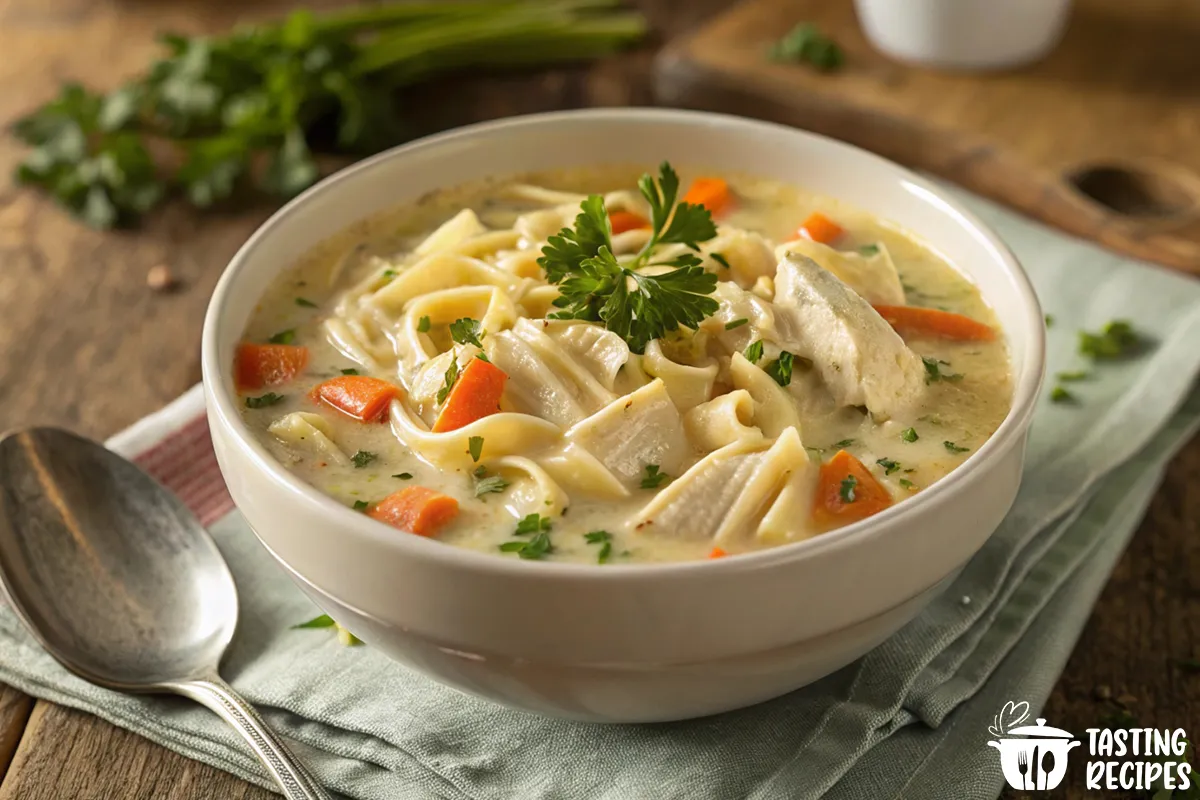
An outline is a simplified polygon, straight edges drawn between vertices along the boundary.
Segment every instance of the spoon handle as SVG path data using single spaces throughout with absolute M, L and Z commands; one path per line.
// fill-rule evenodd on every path
M 174 690 L 204 705 L 216 713 L 240 733 L 258 756 L 282 790 L 287 800 L 330 800 L 329 796 L 253 708 L 219 677 L 212 676 L 205 678 L 173 685 Z

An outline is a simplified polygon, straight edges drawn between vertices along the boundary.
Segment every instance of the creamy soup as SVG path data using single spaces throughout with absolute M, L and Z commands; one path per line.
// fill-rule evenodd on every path
M 770 180 L 687 170 L 673 192 L 673 173 L 610 166 L 488 182 L 436 193 L 348 230 L 281 275 L 264 295 L 239 347 L 235 369 L 245 422 L 284 466 L 329 496 L 408 535 L 420 535 L 501 557 L 596 563 L 658 562 L 722 557 L 803 540 L 912 500 L 967 459 L 998 428 L 1011 402 L 1009 359 L 996 320 L 974 286 L 930 248 L 886 223 L 852 207 Z

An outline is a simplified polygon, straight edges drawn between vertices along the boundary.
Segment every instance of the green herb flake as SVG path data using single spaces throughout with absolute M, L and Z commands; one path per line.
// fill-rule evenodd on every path
M 490 493 L 501 493 L 508 487 L 509 483 L 501 477 L 497 476 L 477 476 L 474 487 L 474 493 L 476 497 L 481 497 Z
M 426 333 L 431 329 L 431 318 L 426 314 L 419 319 L 417 327 L 418 332 Z
M 272 344 L 290 344 L 294 341 L 296 333 L 294 329 L 286 329 L 275 334 L 268 339 L 268 342 Z
M 360 375 L 359 369 L 353 368 L 346 368 L 340 370 L 340 373 L 345 376 L 355 376 Z
M 252 409 L 260 409 L 272 406 L 284 400 L 286 396 L 270 392 L 258 397 L 245 397 L 245 403 L 246 407 Z
M 392 269 L 385 269 L 380 275 L 389 281 L 395 278 L 399 274 L 396 270 Z
M 711 258 L 721 266 L 726 269 L 730 269 L 730 265 L 727 259 L 722 253 L 717 252 L 713 252 L 708 255 Z
M 318 304 L 315 303 L 305 298 L 301 297 L 295 297 L 295 304 L 302 307 L 309 308 L 318 308 Z
M 1085 370 L 1078 370 L 1074 371 L 1063 371 L 1056 374 L 1057 381 L 1065 382 L 1077 382 L 1086 380 L 1090 378 L 1091 373 Z
M 902 440 L 909 443 L 916 442 L 919 438 L 919 436 L 913 427 L 909 427 L 902 431 L 900 435 Z
M 541 532 L 524 544 L 527 545 L 518 552 L 519 558 L 530 560 L 539 560 L 553 551 L 553 547 L 548 534 L 549 533 Z
M 851 446 L 855 444 L 856 440 L 852 438 L 848 438 L 839 441 L 834 444 L 834 447 L 843 448 Z
M 760 340 L 756 340 L 748 345 L 744 353 L 745 358 L 752 364 L 756 364 L 763 356 L 763 342 Z
M 394 474 L 390 477 L 402 480 L 410 480 L 414 477 L 412 473 L 406 472 Z
M 1046 329 L 1053 327 L 1055 319 L 1053 315 L 1049 314 L 1045 314 L 1044 319 Z
M 970 448 L 958 446 L 956 443 L 947 440 L 942 443 L 948 452 L 956 454 L 969 451 Z
M 742 326 L 748 324 L 749 320 L 745 318 L 739 318 L 741 319 L 734 320 L 725 324 L 725 330 L 732 330 Z
M 484 438 L 480 436 L 473 436 L 468 438 L 468 452 L 474 462 L 478 462 L 481 456 L 484 443 Z
M 852 475 L 847 475 L 847 477 L 841 481 L 840 492 L 841 500 L 845 503 L 853 503 L 857 499 L 855 490 L 858 483 L 857 479 Z
M 773 380 L 781 386 L 785 387 L 789 385 L 792 378 L 794 357 L 792 353 L 785 351 L 781 351 L 778 359 L 767 366 L 764 370 Z
M 515 531 L 513 535 L 520 536 L 541 532 L 547 532 L 551 530 L 552 524 L 552 520 L 548 517 L 544 517 L 536 513 L 532 513 L 518 521 Z
M 869 257 L 873 256 L 879 253 L 880 249 L 878 244 L 868 244 L 861 246 L 857 249 L 858 253 L 864 256 Z
M 914 489 L 914 485 L 913 482 L 905 478 L 901 478 L 898 482 L 901 487 L 905 489 L 910 491 Z
M 585 541 L 589 544 L 600 544 L 601 546 L 598 551 L 597 556 L 597 563 L 604 564 L 609 560 L 612 550 L 612 537 L 611 533 L 602 530 L 598 530 L 584 534 Z
M 661 472 L 659 466 L 654 464 L 650 464 L 645 467 L 646 473 L 641 482 L 641 488 L 646 489 L 657 489 L 664 481 L 668 480 L 669 476 Z
M 838 69 L 844 63 L 844 54 L 840 47 L 811 23 L 800 23 L 772 45 L 768 54 L 770 59 L 775 61 L 797 63 L 807 63 L 819 71 L 832 71 Z
M 353 504 L 353 509 L 356 511 L 366 511 L 369 507 L 369 502 L 361 500 L 356 500 Z
M 292 626 L 292 629 L 317 629 L 333 627 L 337 624 L 330 616 L 323 614 L 305 622 Z
M 941 366 L 950 366 L 949 362 L 944 361 L 927 357 L 922 357 L 922 361 L 926 371 L 926 385 L 940 381 L 953 382 L 957 382 L 963 379 L 964 375 L 960 373 L 946 373 L 941 370 Z
M 899 463 L 893 460 L 885 458 L 879 458 L 876 462 L 879 466 L 883 467 L 885 471 L 885 475 L 889 475 L 899 470 L 901 466 Z
M 1055 386 L 1050 393 L 1050 398 L 1053 403 L 1060 404 L 1078 403 L 1076 396 L 1062 386 Z
M 1085 331 L 1079 332 L 1079 350 L 1081 354 L 1100 360 L 1118 359 L 1135 354 L 1141 347 L 1142 341 L 1129 322 L 1125 320 L 1115 320 L 1106 324 L 1098 334 Z
M 439 405 L 443 404 L 458 378 L 459 370 L 458 364 L 456 359 L 452 359 L 444 375 L 444 383 L 437 393 L 436 400 Z
M 350 458 L 355 468 L 364 468 L 377 459 L 377 454 L 369 451 L 359 450 Z
M 480 321 L 470 318 L 460 318 L 451 323 L 449 327 L 452 340 L 459 344 L 472 344 L 478 347 L 482 348 L 481 340 L 483 333 Z

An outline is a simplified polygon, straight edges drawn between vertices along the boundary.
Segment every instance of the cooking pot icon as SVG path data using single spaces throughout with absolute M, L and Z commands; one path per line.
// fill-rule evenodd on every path
M 1057 728 L 1045 726 L 1046 719 L 1038 718 L 1035 725 L 1018 727 L 1008 730 L 1009 737 L 1018 736 L 1030 738 L 1003 738 L 987 742 L 988 746 L 995 747 L 1000 753 L 1002 771 L 1009 785 L 1015 789 L 1036 790 L 1048 790 L 1056 788 L 1065 776 L 1068 752 L 1081 743 L 1073 740 L 1073 734 Z

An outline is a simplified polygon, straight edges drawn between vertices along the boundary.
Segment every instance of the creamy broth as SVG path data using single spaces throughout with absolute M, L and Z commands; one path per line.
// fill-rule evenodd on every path
M 267 374 L 242 386 L 244 420 L 286 468 L 345 505 L 373 514 L 381 500 L 414 485 L 428 488 L 457 500 L 457 514 L 432 532 L 439 541 L 512 559 L 541 532 L 543 546 L 523 555 L 558 561 L 629 563 L 689 560 L 756 550 L 821 534 L 890 503 L 908 501 L 961 464 L 996 430 L 1011 402 L 1009 359 L 996 320 L 974 286 L 926 245 L 862 211 L 770 180 L 725 175 L 733 205 L 716 216 L 717 238 L 700 243 L 702 267 L 718 276 L 717 309 L 693 330 L 679 329 L 636 354 L 601 322 L 546 320 L 557 292 L 536 262 L 549 236 L 574 223 L 583 194 L 605 194 L 607 210 L 651 215 L 635 184 L 646 168 L 612 167 L 532 175 L 437 192 L 415 204 L 363 222 L 323 245 L 277 279 L 262 298 L 244 334 L 245 342 L 307 348 L 307 362 L 297 374 Z M 463 398 L 436 394 L 462 375 L 481 348 L 455 342 L 448 324 L 463 317 L 482 321 L 481 349 L 491 368 L 508 374 L 495 413 L 463 427 L 432 434 L 445 407 Z M 313 389 L 349 371 L 397 386 L 395 397 L 374 422 L 359 422 Z M 992 327 L 994 338 L 965 340 L 896 325 L 903 339 L 861 298 L 874 305 L 941 309 Z M 844 230 L 829 246 L 797 238 L 797 228 L 817 210 Z M 852 473 L 834 475 L 837 498 L 822 500 L 841 449 L 861 462 L 871 477 L 845 484 Z M 637 230 L 612 236 L 617 259 L 628 259 L 648 234 Z M 783 350 L 794 354 L 791 382 L 769 372 Z M 761 340 L 763 357 L 752 365 L 744 353 Z M 536 522 L 537 531 L 516 535 L 518 521 Z M 682 172 L 681 194 L 700 171 Z M 663 259 L 689 251 L 665 245 Z

